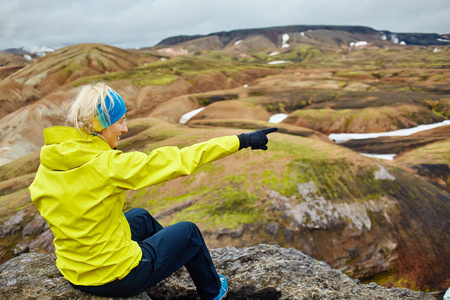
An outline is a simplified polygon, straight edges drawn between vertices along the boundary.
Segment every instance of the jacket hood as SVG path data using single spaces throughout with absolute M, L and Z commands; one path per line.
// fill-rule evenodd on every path
M 64 171 L 76 168 L 94 159 L 107 150 L 111 150 L 111 147 L 100 137 L 87 134 L 85 131 L 78 131 L 78 129 L 72 127 L 56 126 L 44 129 L 45 146 L 41 148 L 40 160 L 42 165 L 52 170 L 60 171 Z

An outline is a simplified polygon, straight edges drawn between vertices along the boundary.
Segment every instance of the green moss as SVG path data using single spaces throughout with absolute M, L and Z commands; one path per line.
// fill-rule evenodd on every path
M 5 195 L 0 197 L 0 211 L 7 212 L 0 216 L 0 224 L 2 219 L 7 217 L 7 213 L 9 213 L 19 211 L 29 206 L 33 205 L 30 199 L 30 193 L 27 187 L 16 191 L 10 194 Z
M 374 276 L 367 279 L 362 280 L 361 283 L 366 284 L 368 284 L 372 282 L 376 282 L 378 285 L 385 286 L 392 286 L 392 285 L 396 286 L 400 288 L 407 288 L 415 291 L 419 291 L 419 290 L 414 283 L 414 281 L 408 278 L 404 277 L 403 278 L 399 276 L 395 270 L 396 269 L 393 269 L 388 271 L 380 273 Z M 421 290 L 422 292 L 425 290 Z
M 21 157 L 9 163 L 0 166 L 0 181 L 5 181 L 9 179 L 32 173 L 34 174 L 37 170 L 39 166 L 40 162 L 39 157 L 39 151 L 34 153 Z
M 285 60 L 293 62 L 299 62 L 312 59 L 318 57 L 322 55 L 322 51 L 319 49 L 315 47 L 311 46 L 298 46 L 286 51 L 281 53 L 276 56 L 277 60 Z
M 270 149 L 276 152 L 281 152 L 290 156 L 296 157 L 300 157 L 312 159 L 324 160 L 328 158 L 328 154 L 324 151 L 317 151 L 311 147 L 311 143 L 315 143 L 313 141 L 308 139 L 303 139 L 304 143 L 297 143 L 289 141 L 282 140 L 275 143 L 270 143 Z
M 270 56 L 268 54 L 264 53 L 255 53 L 251 55 L 253 56 L 252 57 L 261 62 L 266 62 L 270 61 Z
M 235 73 L 251 68 L 255 68 L 254 66 L 250 66 L 230 59 L 226 59 L 226 55 L 220 55 L 220 57 L 202 57 L 190 55 L 180 57 L 171 59 L 164 61 L 160 61 L 137 67 L 129 70 L 84 77 L 72 83 L 73 86 L 78 86 L 92 82 L 103 81 L 107 82 L 121 80 L 130 80 L 135 86 L 158 85 L 166 85 L 171 83 L 181 77 L 189 81 L 198 74 L 202 74 L 214 72 L 221 72 L 230 79 Z M 260 66 L 259 69 L 271 69 L 267 66 Z
M 353 121 L 354 117 L 354 115 L 352 115 L 348 116 L 345 120 L 345 125 L 344 130 L 346 130 L 349 126 L 352 121 Z
M 312 182 L 316 186 L 318 195 L 330 200 L 337 199 L 352 199 L 358 201 L 364 201 L 364 199 L 378 199 L 380 195 L 384 195 L 389 192 L 374 177 L 373 171 L 370 167 L 362 168 L 353 168 L 352 163 L 343 158 L 336 160 L 326 158 L 326 154 L 321 154 L 316 151 L 312 153 L 305 152 L 294 159 L 288 165 L 285 174 L 279 179 L 268 175 L 263 179 L 263 183 L 270 183 L 270 188 L 278 191 L 287 197 L 294 196 L 301 199 L 297 184 Z
M 158 78 L 154 78 L 144 79 L 134 80 L 133 83 L 136 87 L 139 87 L 153 85 L 168 85 L 176 81 L 178 78 L 174 76 L 167 76 L 165 77 Z
M 245 187 L 246 186 L 249 184 L 246 182 L 247 176 L 246 174 L 242 174 L 240 175 L 230 175 L 224 178 L 224 179 L 221 181 L 226 183 L 229 185 L 234 185 L 239 184 L 242 188 L 242 183 Z
M 107 82 L 119 80 L 129 77 L 127 72 L 114 72 L 116 73 L 103 74 L 91 76 L 87 76 L 72 83 L 73 86 L 76 87 L 94 82 L 103 81 Z
M 216 174 L 220 174 L 224 172 L 225 168 L 225 166 L 214 163 L 210 163 L 205 165 L 204 165 L 193 173 L 193 174 L 190 176 L 195 175 L 201 172 L 207 173 L 212 175 Z
M 248 94 L 249 97 L 260 97 L 265 95 L 266 93 L 266 91 L 262 90 L 256 90 L 254 91 L 250 91 Z
M 171 220 L 171 224 L 185 220 L 189 220 L 202 226 L 202 228 L 211 229 L 220 227 L 235 228 L 243 224 L 253 223 L 259 221 L 263 209 L 254 207 L 258 197 L 235 187 L 229 186 L 224 188 L 215 188 L 202 197 L 203 199 L 192 206 L 179 213 Z

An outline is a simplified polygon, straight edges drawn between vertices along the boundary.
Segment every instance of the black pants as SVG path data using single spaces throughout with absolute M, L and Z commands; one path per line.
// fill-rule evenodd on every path
M 194 223 L 188 222 L 182 222 L 163 228 L 145 209 L 137 208 L 124 213 L 130 225 L 133 240 L 138 242 L 142 250 L 142 261 L 124 278 L 99 286 L 74 286 L 75 288 L 86 292 L 109 297 L 124 297 L 136 295 L 159 283 L 184 265 L 187 269 L 195 284 L 199 295 L 202 299 L 212 299 L 220 292 L 220 281 L 200 231 Z

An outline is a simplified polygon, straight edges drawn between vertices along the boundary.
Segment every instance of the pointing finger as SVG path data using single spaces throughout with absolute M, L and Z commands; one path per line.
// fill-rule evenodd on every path
M 278 131 L 278 128 L 274 127 L 272 128 L 264 129 L 262 130 L 265 135 L 266 133 L 266 135 L 270 133 Z

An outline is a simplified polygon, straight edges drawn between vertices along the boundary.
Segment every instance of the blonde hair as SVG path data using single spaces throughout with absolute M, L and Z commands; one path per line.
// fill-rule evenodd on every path
M 100 103 L 102 114 L 110 121 L 110 117 L 105 102 L 105 98 L 110 94 L 111 88 L 103 82 L 97 82 L 89 84 L 80 87 L 69 111 L 66 123 L 70 123 L 81 132 L 81 129 L 85 130 L 88 134 L 95 134 L 94 123 L 94 118 L 99 114 L 98 110 L 98 106 Z

